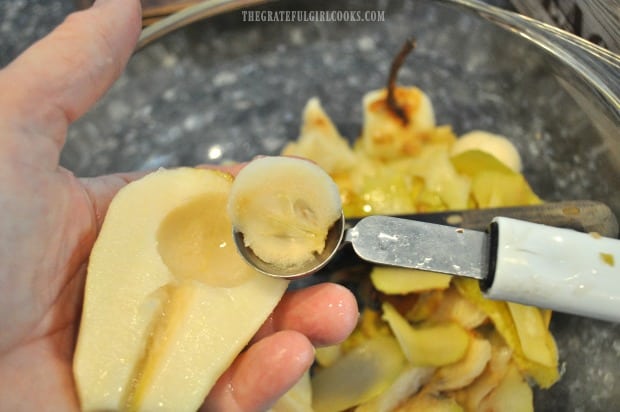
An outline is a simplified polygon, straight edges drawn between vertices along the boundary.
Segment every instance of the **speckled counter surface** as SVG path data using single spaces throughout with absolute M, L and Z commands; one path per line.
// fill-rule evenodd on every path
M 511 135 L 525 159 L 525 174 L 544 199 L 592 198 L 609 202 L 620 212 L 619 190 L 613 190 L 618 170 L 608 157 L 592 126 L 578 111 L 546 66 L 552 64 L 505 32 L 489 31 L 487 27 L 464 18 L 416 8 L 406 1 L 383 1 L 374 2 L 344 1 L 338 6 L 350 9 L 369 8 L 385 10 L 388 24 L 354 23 L 243 24 L 239 12 L 196 24 L 150 46 L 133 57 L 125 74 L 100 104 L 71 128 L 62 158 L 63 165 L 84 176 L 120 171 L 247 159 L 259 153 L 277 153 L 286 140 L 297 137 L 303 104 L 309 97 L 318 96 L 344 136 L 357 137 L 361 122 L 361 98 L 366 91 L 383 86 L 390 58 L 405 37 L 415 33 L 420 46 L 399 75 L 402 84 L 418 84 L 430 94 L 439 123 L 450 123 L 458 133 L 478 127 Z M 537 411 L 611 411 L 620 408 L 620 326 L 557 314 L 551 326 L 558 341 L 564 378 L 549 391 L 535 391 Z M 0 65 L 5 65 L 18 53 L 57 24 L 74 8 L 71 0 L 0 0 Z M 335 8 L 327 2 L 301 2 L 301 6 L 313 4 L 312 10 Z M 446 27 L 436 25 L 441 16 L 449 18 Z M 493 0 L 494 4 L 506 7 L 509 0 Z M 451 46 L 457 38 L 460 46 Z

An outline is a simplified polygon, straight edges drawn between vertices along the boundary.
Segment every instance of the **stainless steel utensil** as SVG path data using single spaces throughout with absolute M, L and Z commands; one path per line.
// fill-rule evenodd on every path
M 372 216 L 361 220 L 355 227 L 346 231 L 345 241 L 351 243 L 356 254 L 363 259 L 374 263 L 419 269 L 480 279 L 482 290 L 488 298 L 516 302 L 583 316 L 615 322 L 620 321 L 620 240 L 503 217 L 493 219 L 488 233 L 383 216 Z
M 267 275 L 292 279 L 307 276 L 321 269 L 333 258 L 344 243 L 350 243 L 358 257 L 373 263 L 431 271 L 478 279 L 486 296 L 492 299 L 506 300 L 609 321 L 620 321 L 620 266 L 620 240 L 602 236 L 598 233 L 584 233 L 569 229 L 529 222 L 508 217 L 493 217 L 487 232 L 388 216 L 370 216 L 360 220 L 347 230 L 344 216 L 334 224 L 328 233 L 324 250 L 311 261 L 292 267 L 282 267 L 262 261 L 245 245 L 241 232 L 235 232 L 234 236 L 236 245 L 244 259 L 258 270 Z M 510 208 L 513 216 L 532 216 L 541 211 L 541 207 Z M 614 215 L 610 212 L 610 227 L 605 233 L 617 237 L 618 227 Z M 557 204 L 547 205 L 547 210 L 558 208 Z M 465 211 L 456 216 L 461 218 L 469 212 Z M 566 209 L 566 204 L 560 204 L 559 210 Z M 596 208 L 599 204 L 592 202 L 589 206 Z

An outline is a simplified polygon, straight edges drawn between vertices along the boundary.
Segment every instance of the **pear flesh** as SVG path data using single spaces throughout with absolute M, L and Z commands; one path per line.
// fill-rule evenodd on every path
M 244 242 L 261 260 L 281 268 L 299 267 L 315 259 L 324 250 L 328 231 L 341 216 L 342 208 L 338 187 L 328 174 L 316 164 L 299 158 L 283 157 L 264 157 L 251 162 L 240 171 L 236 178 L 229 198 L 228 211 L 235 229 L 243 234 Z
M 160 170 L 126 186 L 113 200 L 89 261 L 82 317 L 74 361 L 74 374 L 82 410 L 197 410 L 216 381 L 246 345 L 280 300 L 287 286 L 287 281 L 268 277 L 255 272 L 237 254 L 232 237 L 232 227 L 226 212 L 226 205 L 233 178 L 221 172 L 185 168 L 173 170 Z

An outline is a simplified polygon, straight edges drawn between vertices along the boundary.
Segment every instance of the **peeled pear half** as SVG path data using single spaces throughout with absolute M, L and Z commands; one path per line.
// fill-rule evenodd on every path
M 89 261 L 82 318 L 74 361 L 74 374 L 82 410 L 193 411 L 198 409 L 215 382 L 249 341 L 280 300 L 287 286 L 287 281 L 268 277 L 254 271 L 238 256 L 232 237 L 232 226 L 226 212 L 226 206 L 233 180 L 231 176 L 213 171 L 186 168 L 174 170 L 160 170 L 126 186 L 112 201 Z

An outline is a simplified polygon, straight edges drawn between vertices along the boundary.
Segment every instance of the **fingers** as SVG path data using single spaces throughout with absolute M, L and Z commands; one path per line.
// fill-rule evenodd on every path
M 314 359 L 314 350 L 312 345 L 304 335 L 293 331 L 281 331 L 266 338 L 256 343 L 238 357 L 230 368 L 218 381 L 211 391 L 202 409 L 206 411 L 247 412 L 265 410 L 299 380 L 312 363 Z
M 337 284 L 322 284 L 304 289 L 287 293 L 275 311 L 272 317 L 261 329 L 259 339 L 237 358 L 231 367 L 218 381 L 211 391 L 203 408 L 206 411 L 260 411 L 265 410 L 299 380 L 315 359 L 313 345 L 322 344 L 334 344 L 343 340 L 348 336 L 356 324 L 358 316 L 357 304 L 351 292 Z
M 356 325 L 359 314 L 356 300 L 352 293 L 344 287 L 336 284 L 324 283 L 296 291 L 288 292 L 276 308 L 273 314 L 261 328 L 255 339 L 260 339 L 275 332 L 285 330 L 293 330 L 304 334 L 316 346 L 324 346 L 338 343 L 347 338 Z
M 90 108 L 105 92 L 121 73 L 135 46 L 140 30 L 140 0 L 98 0 L 91 9 L 72 14 L 56 29 L 49 35 L 36 43 L 0 73 L 0 106 L 7 117 L 0 124 L 8 123 L 20 131 L 28 131 L 30 135 L 52 137 L 58 152 L 64 143 L 66 127 Z

